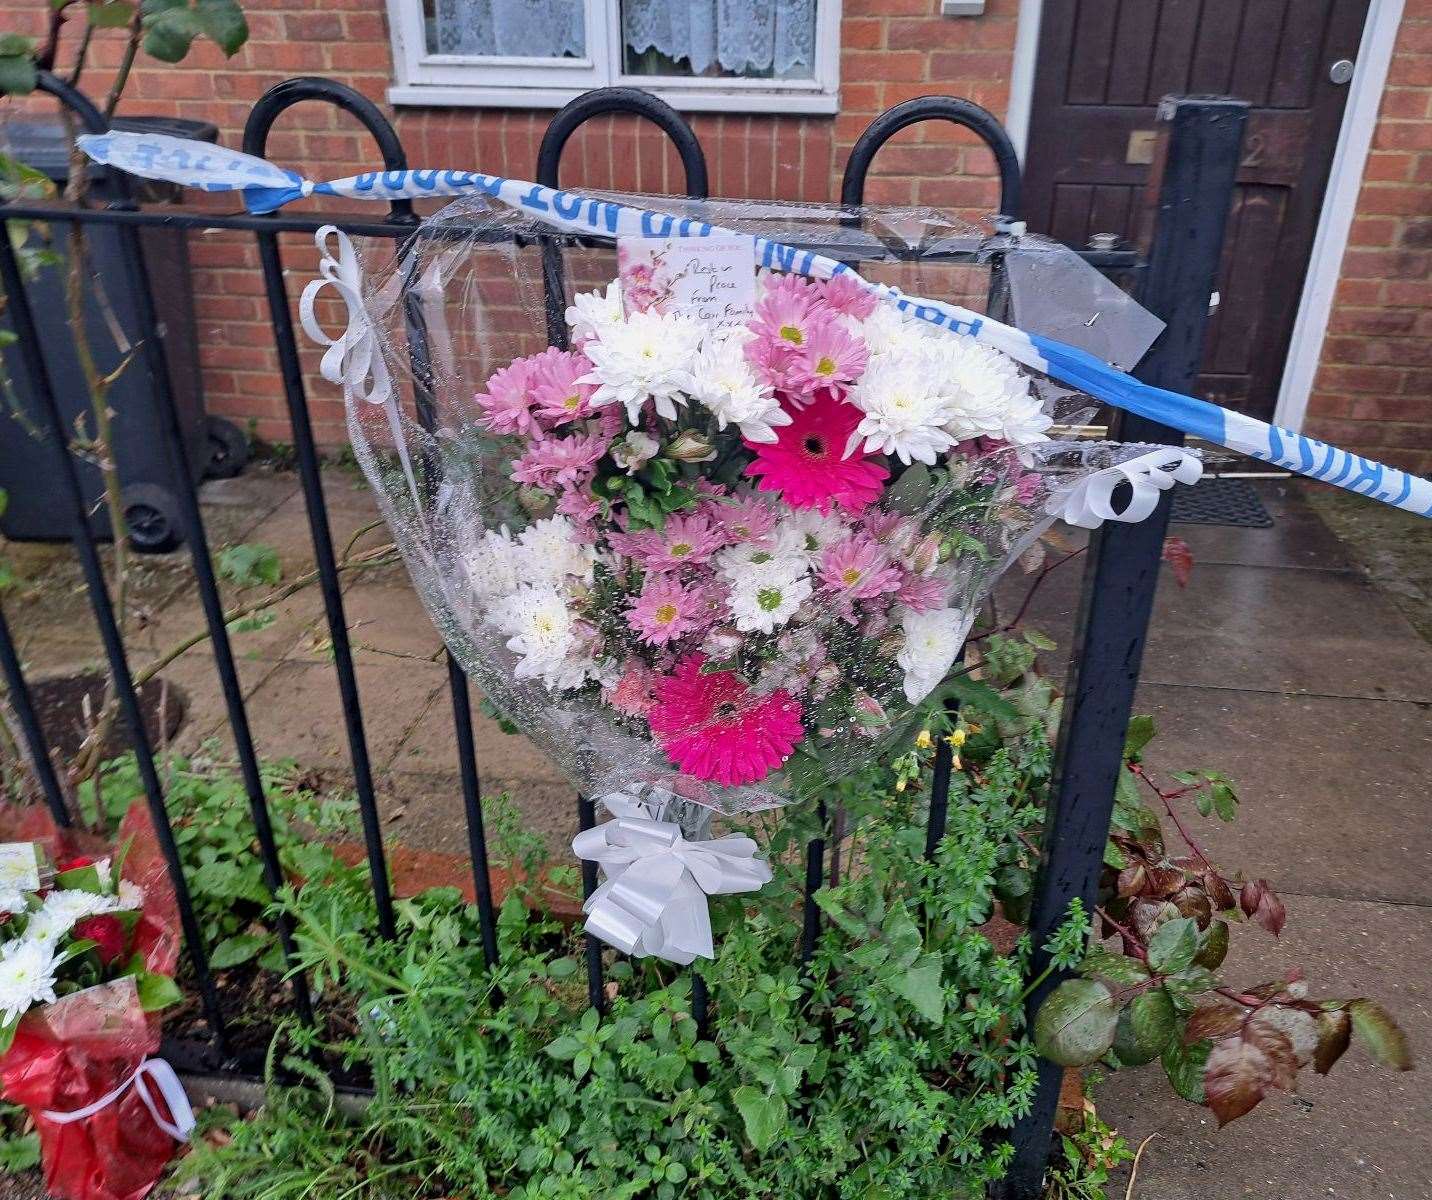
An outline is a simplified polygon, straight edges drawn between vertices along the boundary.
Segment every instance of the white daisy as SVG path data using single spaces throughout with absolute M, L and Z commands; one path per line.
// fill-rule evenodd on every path
M 964 643 L 973 622 L 973 615 L 956 608 L 945 608 L 919 613 L 904 608 L 902 615 L 904 644 L 895 661 L 904 671 L 904 691 L 910 703 L 917 703 L 925 698 L 946 676 Z
M 714 414 L 721 430 L 732 424 L 737 425 L 746 439 L 759 443 L 773 443 L 779 440 L 774 428 L 790 424 L 793 419 L 781 407 L 770 387 L 758 379 L 743 354 L 746 330 L 734 330 L 706 338 L 694 365 L 691 396 Z
M 803 554 L 791 552 L 773 544 L 770 538 L 757 542 L 739 544 L 722 550 L 715 556 L 715 563 L 720 574 L 727 582 L 736 585 L 760 579 L 794 579 L 806 573 L 809 564 Z
M 849 530 L 835 513 L 823 514 L 814 508 L 794 511 L 779 522 L 774 535 L 776 545 L 779 551 L 790 553 L 802 553 L 809 558 L 818 557 L 825 549 L 848 536 Z
M 51 944 L 26 937 L 8 943 L 0 954 L 0 1024 L 9 1026 L 36 1004 L 51 1003 L 56 1000 L 56 965 L 54 949 Z
M 702 326 L 683 314 L 664 314 L 649 310 L 635 313 L 602 331 L 601 335 L 582 347 L 594 369 L 578 381 L 598 385 L 589 402 L 599 408 L 616 402 L 625 406 L 630 424 L 637 425 L 644 405 L 652 400 L 658 415 L 675 420 L 677 404 L 684 404 L 693 384 L 692 371 L 702 337 Z
M 769 633 L 789 620 L 812 591 L 812 585 L 804 573 L 794 579 L 760 572 L 735 582 L 729 593 L 727 603 L 739 631 Z
M 621 322 L 623 318 L 622 296 L 619 281 L 612 281 L 604 292 L 596 291 L 574 295 L 572 304 L 566 309 L 565 318 L 571 331 L 573 344 L 578 344 L 588 339 L 601 337 L 608 328 Z

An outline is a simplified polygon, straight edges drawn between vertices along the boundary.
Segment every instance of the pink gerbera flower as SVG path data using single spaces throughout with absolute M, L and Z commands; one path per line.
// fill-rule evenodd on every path
M 657 704 L 647 717 L 654 736 L 673 762 L 689 775 L 726 786 L 757 782 L 786 761 L 803 735 L 801 703 L 781 689 L 758 695 L 735 672 L 700 673 L 705 657 L 697 653 L 682 660 L 671 675 L 664 677 L 656 687 Z
M 901 585 L 901 572 L 881 545 L 868 537 L 858 534 L 829 546 L 822 556 L 818 577 L 832 590 L 848 600 L 862 600 L 897 591 Z
M 878 498 L 889 472 L 861 451 L 842 457 L 850 436 L 862 418 L 860 410 L 827 392 L 819 392 L 809 406 L 791 411 L 792 423 L 778 428 L 776 443 L 744 443 L 756 456 L 744 473 L 760 479 L 759 490 L 779 493 L 785 504 L 798 509 L 814 508 L 826 515 L 834 504 L 856 513 Z
M 596 532 L 591 524 L 601 510 L 600 505 L 588 490 L 580 487 L 569 487 L 563 491 L 556 507 L 556 513 L 568 517 L 575 524 L 574 535 L 577 540 L 587 543 L 595 542 Z
M 706 516 L 670 516 L 661 530 L 646 530 L 635 533 L 611 533 L 608 538 L 614 550 L 635 560 L 648 570 L 661 571 L 707 561 L 714 552 L 726 544 L 725 534 L 713 528 Z
M 844 387 L 855 381 L 865 370 L 869 356 L 867 344 L 831 319 L 812 324 L 805 346 L 792 359 L 785 373 L 786 386 L 792 388 L 803 398 L 818 389 Z
M 580 485 L 595 474 L 596 464 L 608 448 L 608 440 L 595 435 L 579 434 L 565 438 L 551 437 L 530 443 L 526 453 L 512 464 L 511 477 L 517 482 L 543 488 Z
M 874 293 L 853 280 L 849 274 L 836 274 L 819 287 L 823 301 L 832 311 L 862 320 L 870 316 L 874 311 L 877 301 Z
M 702 599 L 670 577 L 654 575 L 648 577 L 639 596 L 627 613 L 627 624 L 649 645 L 663 646 L 699 627 L 705 607 Z
M 493 374 L 486 383 L 487 391 L 475 394 L 474 401 L 484 414 L 480 421 L 489 431 L 499 434 L 530 434 L 536 428 L 531 409 L 530 385 L 532 370 L 531 360 L 519 358 Z
M 594 368 L 583 354 L 550 348 L 532 359 L 529 393 L 538 419 L 551 426 L 560 426 L 589 415 L 591 396 L 595 390 L 595 385 L 577 382 Z

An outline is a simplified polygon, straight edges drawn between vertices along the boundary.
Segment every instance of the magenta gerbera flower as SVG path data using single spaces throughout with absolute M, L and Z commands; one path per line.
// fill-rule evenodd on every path
M 714 528 L 705 516 L 697 514 L 689 516 L 670 516 L 661 530 L 646 530 L 635 533 L 611 533 L 609 540 L 614 550 L 633 559 L 648 570 L 661 571 L 707 561 L 714 552 L 726 544 L 724 532 Z
M 823 554 L 818 572 L 819 579 L 833 591 L 848 600 L 863 600 L 899 590 L 902 580 L 901 568 L 892 563 L 886 549 L 871 538 L 858 534 L 829 546 Z
M 863 416 L 859 410 L 823 390 L 806 408 L 791 410 L 792 423 L 778 428 L 776 443 L 744 443 L 756 456 L 744 473 L 760 480 L 759 489 L 778 493 L 786 504 L 795 509 L 816 509 L 826 515 L 834 504 L 853 512 L 859 512 L 878 497 L 890 472 L 859 450 L 843 458 L 846 443 Z
M 700 627 L 706 606 L 702 599 L 670 577 L 655 575 L 648 577 L 639 596 L 627 612 L 627 623 L 646 644 L 662 646 Z
M 653 735 L 674 763 L 690 776 L 728 786 L 757 782 L 786 761 L 803 735 L 801 703 L 781 689 L 764 694 L 755 693 L 735 672 L 700 673 L 705 657 L 697 653 L 682 660 L 673 673 L 660 680 L 656 689 L 657 703 L 647 718 Z
M 595 385 L 577 382 L 594 368 L 583 354 L 550 348 L 532 359 L 529 392 L 538 419 L 552 426 L 560 426 L 590 414 L 590 398 L 595 390 Z

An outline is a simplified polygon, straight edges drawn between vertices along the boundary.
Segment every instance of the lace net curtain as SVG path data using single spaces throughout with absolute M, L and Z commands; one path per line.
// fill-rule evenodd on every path
M 626 49 L 638 55 L 654 50 L 671 60 L 687 60 L 692 74 L 705 74 L 714 67 L 735 75 L 809 76 L 815 57 L 815 0 L 621 0 L 622 35 Z M 585 53 L 584 0 L 436 0 L 436 48 L 439 53 L 479 56 L 562 57 Z

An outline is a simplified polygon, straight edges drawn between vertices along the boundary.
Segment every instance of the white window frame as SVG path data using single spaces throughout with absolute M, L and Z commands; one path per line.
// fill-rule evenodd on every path
M 498 57 L 481 59 L 428 52 L 421 0 L 387 0 L 394 66 L 394 84 L 388 90 L 388 100 L 395 105 L 536 108 L 559 108 L 586 91 L 603 86 L 632 86 L 658 94 L 679 110 L 829 115 L 839 111 L 840 0 L 818 0 L 816 11 L 815 65 L 812 78 L 795 80 L 669 77 L 623 73 L 619 0 L 585 0 L 586 57 L 565 59 Z

